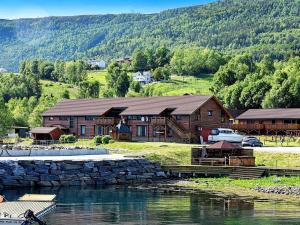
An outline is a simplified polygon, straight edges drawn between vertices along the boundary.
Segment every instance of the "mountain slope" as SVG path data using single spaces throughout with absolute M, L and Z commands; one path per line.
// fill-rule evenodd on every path
M 135 47 L 156 47 L 162 44 L 172 47 L 182 46 L 190 44 L 222 50 L 229 51 L 269 52 L 279 57 L 289 52 L 298 54 L 300 47 L 300 0 L 226 0 L 206 5 L 169 10 L 154 14 L 134 14 L 56 17 L 32 19 L 8 20 L 0 20 L 0 67 L 12 69 L 17 69 L 19 62 L 24 59 L 35 58 L 54 59 L 69 59 L 91 57 L 100 57 L 106 59 L 110 59 L 130 54 Z

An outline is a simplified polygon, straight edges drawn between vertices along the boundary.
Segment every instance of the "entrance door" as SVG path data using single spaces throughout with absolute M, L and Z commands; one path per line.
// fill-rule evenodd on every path
M 80 128 L 80 136 L 84 137 L 86 134 L 86 126 L 85 125 L 81 125 Z
M 203 141 L 208 142 L 208 136 L 210 135 L 211 129 L 209 128 L 201 128 L 200 135 L 202 136 L 203 140 Z

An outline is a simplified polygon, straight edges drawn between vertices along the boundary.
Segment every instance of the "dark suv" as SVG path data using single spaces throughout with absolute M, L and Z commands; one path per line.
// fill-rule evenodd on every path
M 255 137 L 244 137 L 242 142 L 242 146 L 245 147 L 245 146 L 258 147 L 263 147 L 263 143 L 260 141 Z

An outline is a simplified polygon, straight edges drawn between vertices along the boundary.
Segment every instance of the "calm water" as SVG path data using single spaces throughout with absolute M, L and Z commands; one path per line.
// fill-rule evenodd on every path
M 17 190 L 8 190 L 4 192 L 8 200 L 13 200 L 25 193 L 56 193 L 58 205 L 56 211 L 45 218 L 48 225 L 76 225 L 131 224 L 201 224 L 226 224 L 230 225 L 239 224 L 249 224 L 253 225 L 266 224 L 300 224 L 300 204 L 288 204 L 283 202 L 263 201 L 246 201 L 239 199 L 226 199 L 218 197 L 205 193 L 199 195 L 165 194 L 142 191 L 134 191 L 123 188 L 108 188 L 72 188 L 28 190 L 23 189 Z

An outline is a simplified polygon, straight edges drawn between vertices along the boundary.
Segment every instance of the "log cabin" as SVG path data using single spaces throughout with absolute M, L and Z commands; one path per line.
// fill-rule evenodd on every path
M 278 108 L 276 109 L 250 109 L 240 115 L 236 119 L 237 123 L 232 125 L 232 128 L 242 132 L 245 132 L 249 134 L 253 134 L 282 135 L 300 135 L 300 108 Z
M 211 129 L 222 127 L 228 127 L 232 116 L 223 106 L 217 98 L 213 96 L 193 95 L 185 95 L 183 96 L 149 97 L 113 98 L 87 99 L 67 100 L 62 101 L 52 108 L 43 113 L 43 126 L 48 127 L 60 127 L 66 133 L 73 134 L 81 138 L 91 138 L 97 135 L 111 135 L 113 138 L 118 139 L 118 124 L 127 125 L 131 133 L 130 138 L 134 141 L 163 141 L 170 142 L 195 143 L 199 142 L 201 136 L 206 140 Z

